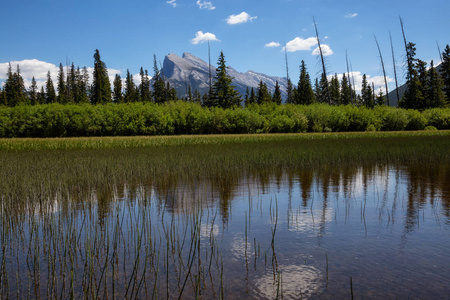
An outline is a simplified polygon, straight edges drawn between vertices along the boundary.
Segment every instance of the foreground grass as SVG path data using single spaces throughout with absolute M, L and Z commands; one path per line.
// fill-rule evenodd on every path
M 450 137 L 450 130 L 445 130 L 441 131 L 403 131 L 381 132 L 352 132 L 330 133 L 312 133 L 290 134 L 261 134 L 217 135 L 192 135 L 170 136 L 142 136 L 120 137 L 90 137 L 68 138 L 12 138 L 0 139 L 0 151 L 44 150 L 109 149 L 140 148 L 159 146 L 178 146 L 201 145 L 220 145 L 237 143 L 274 142 L 285 142 L 289 141 L 296 142 L 308 140 L 320 140 L 384 138 L 430 137 Z

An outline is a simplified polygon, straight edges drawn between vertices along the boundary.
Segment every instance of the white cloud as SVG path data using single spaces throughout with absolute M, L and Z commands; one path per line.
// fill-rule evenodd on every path
M 380 89 L 381 88 L 384 94 L 385 92 L 385 86 L 384 77 L 382 76 L 377 76 L 371 77 L 370 75 L 366 75 L 366 78 L 368 83 L 372 88 L 372 84 L 373 82 L 375 88 L 376 94 L 378 94 Z M 362 80 L 363 74 L 359 71 L 352 71 L 354 72 L 350 72 L 350 77 L 352 80 L 352 86 L 353 84 L 353 78 L 355 84 L 354 88 L 356 92 L 356 93 L 360 94 L 362 86 Z M 393 83 L 394 79 L 388 76 L 386 77 L 388 84 Z M 338 74 L 338 78 L 340 82 L 341 81 L 343 76 L 343 74 Z M 326 77 L 330 80 L 331 80 L 332 75 L 330 75 Z M 348 75 L 346 72 L 346 76 Z
M 347 13 L 349 14 L 345 15 L 345 18 L 353 18 L 357 16 L 359 14 L 357 13 Z
M 246 23 L 253 20 L 257 18 L 257 16 L 255 16 L 253 17 L 248 14 L 249 13 L 243 12 L 237 15 L 230 15 L 226 20 L 229 25 L 233 25 L 237 24 Z
M 265 47 L 279 47 L 280 45 L 280 43 L 272 41 L 272 42 L 265 44 L 264 48 Z
M 296 38 L 292 40 L 287 43 L 285 48 L 288 52 L 305 51 L 310 51 L 312 47 L 316 46 L 317 44 L 317 40 L 315 37 L 311 37 L 306 39 L 304 39 L 300 37 L 296 37 Z
M 177 5 L 176 0 L 170 0 L 165 2 L 173 6 L 174 8 L 178 6 Z
M 197 0 L 197 2 L 196 2 L 200 9 L 214 10 L 216 7 L 213 6 L 212 2 Z
M 191 40 L 191 43 L 195 45 L 197 44 L 206 42 L 211 41 L 219 41 L 216 36 L 212 33 L 208 32 L 204 33 L 202 31 L 198 31 L 195 36 L 196 37 Z
M 323 56 L 329 56 L 333 54 L 333 52 L 329 45 L 325 44 L 321 44 L 321 48 L 322 50 Z M 320 55 L 320 51 L 318 46 L 312 53 L 312 55 Z

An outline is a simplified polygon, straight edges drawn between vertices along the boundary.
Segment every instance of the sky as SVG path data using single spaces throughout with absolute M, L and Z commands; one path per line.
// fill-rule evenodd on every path
M 433 59 L 436 65 L 440 60 L 437 44 L 443 49 L 450 41 L 450 19 L 447 15 L 450 10 L 450 0 L 409 1 L 401 0 L 356 1 L 340 0 L 112 0 L 0 0 L 1 21 L 4 25 L 0 47 L 0 82 L 5 80 L 9 61 L 14 68 L 18 63 L 27 86 L 34 75 L 39 85 L 45 83 L 47 71 L 51 71 L 55 83 L 59 64 L 73 63 L 77 66 L 92 68 L 94 49 L 99 49 L 102 60 L 106 63 L 111 79 L 117 73 L 124 77 L 128 69 L 136 75 L 141 67 L 153 74 L 153 55 L 162 65 L 165 55 L 172 53 L 179 55 L 188 52 L 204 60 L 208 60 L 208 39 L 211 47 L 211 61 L 215 66 L 219 55 L 222 50 L 228 65 L 241 72 L 250 70 L 274 76 L 286 77 L 285 49 L 288 60 L 289 76 L 295 85 L 298 81 L 300 61 L 304 60 L 312 79 L 319 77 L 322 69 L 318 52 L 313 19 L 317 25 L 320 41 L 325 54 L 328 75 L 346 73 L 346 52 L 357 84 L 363 73 L 379 87 L 382 83 L 382 70 L 374 35 L 378 39 L 386 67 L 390 90 L 395 87 L 389 32 L 392 36 L 399 83 L 404 83 L 404 47 L 399 17 L 403 19 L 407 41 L 416 43 L 417 57 L 429 63 Z

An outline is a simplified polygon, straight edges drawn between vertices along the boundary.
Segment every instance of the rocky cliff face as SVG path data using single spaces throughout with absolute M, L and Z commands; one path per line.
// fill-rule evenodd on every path
M 208 63 L 196 57 L 189 53 L 183 53 L 182 58 L 174 54 L 170 54 L 165 57 L 162 71 L 164 76 L 177 91 L 179 96 L 182 97 L 186 95 L 190 84 L 192 91 L 196 89 L 202 94 L 208 92 L 209 88 L 209 67 Z M 251 71 L 241 73 L 228 66 L 228 75 L 233 78 L 233 84 L 241 95 L 244 96 L 247 88 L 251 89 L 252 87 L 256 90 L 261 79 L 268 87 L 269 91 L 273 92 L 275 88 L 276 80 L 280 86 L 280 89 L 284 98 L 286 97 L 286 78 L 270 76 L 264 74 Z M 214 78 L 216 71 L 215 67 L 211 64 L 211 70 L 212 78 Z

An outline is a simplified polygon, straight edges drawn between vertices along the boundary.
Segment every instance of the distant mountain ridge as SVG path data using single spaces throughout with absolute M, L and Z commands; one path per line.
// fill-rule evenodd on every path
M 193 93 L 197 89 L 202 94 L 207 93 L 209 89 L 209 64 L 201 59 L 189 53 L 185 52 L 181 57 L 172 53 L 166 55 L 163 64 L 162 73 L 166 80 L 170 82 L 171 87 L 173 87 L 177 90 L 178 96 L 183 97 L 187 94 L 190 85 Z M 255 89 L 255 93 L 261 79 L 266 84 L 270 92 L 273 93 L 277 80 L 283 97 L 286 98 L 287 81 L 285 77 L 270 76 L 265 74 L 252 71 L 248 71 L 244 73 L 239 72 L 228 65 L 227 72 L 233 79 L 232 84 L 240 94 L 244 97 L 246 92 L 247 87 Z M 213 80 L 216 74 L 216 68 L 211 64 L 211 73 Z

